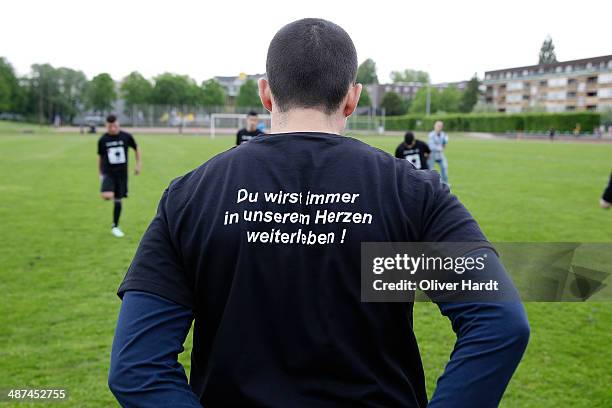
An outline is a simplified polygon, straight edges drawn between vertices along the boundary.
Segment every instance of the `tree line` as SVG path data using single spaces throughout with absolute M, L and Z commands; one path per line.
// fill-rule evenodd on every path
M 58 115 L 63 122 L 71 122 L 80 112 L 89 111 L 103 114 L 112 110 L 116 99 L 123 98 L 127 112 L 139 105 L 160 105 L 178 107 L 205 107 L 222 106 L 227 103 L 226 90 L 214 79 L 206 80 L 199 84 L 187 75 L 164 73 L 149 80 L 135 70 L 117 83 L 109 73 L 100 73 L 89 80 L 82 71 L 64 67 L 54 67 L 49 64 L 33 64 L 28 74 L 20 77 L 6 58 L 0 56 L 0 112 L 20 115 L 31 120 L 52 123 Z M 234 102 L 238 107 L 255 107 L 260 105 L 256 81 L 248 80 L 241 86 Z
M 381 99 L 380 107 L 385 109 L 386 115 L 393 116 L 409 113 L 424 113 L 426 110 L 428 86 L 430 94 L 430 113 L 448 113 L 471 112 L 477 104 L 480 94 L 479 88 L 481 83 L 475 73 L 463 91 L 452 85 L 442 89 L 431 87 L 429 74 L 425 71 L 410 69 L 391 71 L 391 83 L 407 83 L 411 82 L 423 84 L 422 86 L 411 99 L 405 99 L 395 92 L 386 92 Z M 371 59 L 367 59 L 358 66 L 357 81 L 365 85 L 379 83 L 375 62 Z M 359 106 L 371 106 L 372 102 L 370 96 L 364 86 L 362 97 L 359 102 Z

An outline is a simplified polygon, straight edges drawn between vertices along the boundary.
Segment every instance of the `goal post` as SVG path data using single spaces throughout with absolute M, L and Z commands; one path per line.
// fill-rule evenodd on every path
M 241 128 L 246 126 L 246 120 L 247 114 L 229 113 L 213 113 L 210 117 L 210 137 L 213 139 L 219 134 L 235 133 Z M 258 114 L 259 125 L 263 122 L 265 129 L 269 130 L 271 126 L 271 119 L 269 114 Z

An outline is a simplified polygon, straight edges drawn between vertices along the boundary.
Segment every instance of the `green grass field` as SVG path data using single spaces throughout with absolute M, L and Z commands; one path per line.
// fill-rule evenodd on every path
M 234 138 L 135 134 L 143 152 L 143 175 L 130 178 L 130 198 L 125 202 L 121 225 L 127 235 L 122 241 L 110 236 L 111 205 L 99 199 L 95 136 L 59 134 L 36 128 L 34 134 L 24 134 L 19 127 L 0 123 L 0 287 L 2 298 L 0 313 L 0 388 L 46 387 L 67 388 L 71 398 L 61 406 L 96 407 L 117 405 L 106 384 L 112 338 L 120 302 L 115 293 L 141 236 L 154 213 L 160 194 L 171 179 L 184 173 L 231 146 Z M 610 173 L 612 145 L 605 145 L 471 139 L 452 135 L 448 152 L 452 188 L 477 219 L 491 241 L 563 241 L 612 242 L 612 212 L 599 209 L 596 205 Z M 612 303 L 529 303 L 527 307 L 532 329 L 531 341 L 525 357 L 507 391 L 502 407 L 610 407 L 612 402 Z M 449 323 L 432 304 L 422 303 L 415 305 L 415 329 L 420 342 L 430 396 L 451 352 L 454 339 Z M 392 152 L 401 138 L 384 136 L 363 137 L 363 141 Z M 190 344 L 180 358 L 188 369 Z

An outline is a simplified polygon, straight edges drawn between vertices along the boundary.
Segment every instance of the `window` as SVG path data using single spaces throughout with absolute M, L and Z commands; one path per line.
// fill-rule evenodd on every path
M 597 96 L 597 91 L 591 91 L 587 92 L 587 97 L 593 97 Z
M 514 102 L 518 102 L 522 100 L 522 95 L 520 94 L 509 94 L 506 99 L 508 100 L 506 101 L 510 103 Z
M 597 105 L 588 105 L 587 104 L 586 109 L 590 111 L 595 111 L 597 109 Z
M 566 99 L 566 92 L 564 91 L 555 91 L 551 92 L 548 92 L 547 95 L 547 100 L 562 100 Z
M 523 82 L 517 81 L 513 81 L 515 82 L 509 82 L 507 85 L 507 89 L 510 91 L 518 90 L 522 90 L 523 88 Z
M 540 81 L 539 85 L 542 86 L 547 86 L 547 81 L 545 80 L 541 80 L 543 81 Z
M 599 83 L 612 83 L 612 73 L 607 73 L 599 75 L 598 80 Z
M 566 111 L 575 111 L 576 109 L 576 107 L 574 106 L 566 106 Z
M 528 94 L 524 94 L 523 96 L 523 100 L 529 100 L 530 96 Z
M 567 93 L 567 97 L 570 98 L 575 98 L 576 96 L 576 92 L 572 91 L 571 91 Z
M 574 78 L 570 78 L 572 79 L 568 79 L 568 85 L 575 85 L 577 82 L 578 81 Z
M 598 77 L 596 76 L 591 76 L 593 77 L 588 77 L 587 79 L 587 83 L 589 84 L 593 84 L 597 83 L 597 81 Z
M 603 88 L 598 90 L 597 95 L 601 98 L 612 98 L 612 88 Z
M 551 87 L 558 87 L 567 86 L 567 82 L 568 82 L 567 78 L 561 77 L 559 78 L 552 78 L 548 80 L 548 86 Z

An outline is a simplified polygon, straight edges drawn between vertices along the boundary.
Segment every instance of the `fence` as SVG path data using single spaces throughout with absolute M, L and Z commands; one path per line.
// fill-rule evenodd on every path
M 224 106 L 208 107 L 190 107 L 186 106 L 180 107 L 152 105 L 136 106 L 126 109 L 118 110 L 116 114 L 122 126 L 135 127 L 166 128 L 175 128 L 179 130 L 186 128 L 198 128 L 209 129 L 213 123 L 214 117 L 229 116 L 243 114 L 253 111 L 264 116 L 270 114 L 262 107 L 253 108 L 245 107 Z M 376 110 L 372 108 L 358 108 L 354 114 L 347 120 L 347 129 L 368 132 L 384 132 L 385 120 L 384 111 Z M 82 113 L 73 119 L 73 125 L 81 126 L 102 125 L 105 119 L 103 115 L 88 113 Z M 233 129 L 243 126 L 239 121 L 228 121 L 227 124 L 215 123 L 214 126 L 221 128 L 225 127 Z M 268 120 L 266 126 L 270 125 Z

